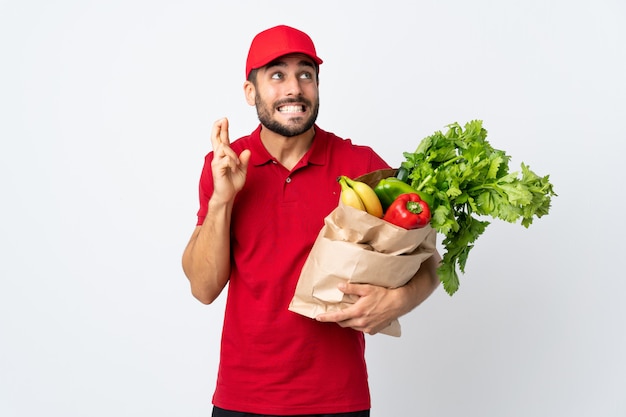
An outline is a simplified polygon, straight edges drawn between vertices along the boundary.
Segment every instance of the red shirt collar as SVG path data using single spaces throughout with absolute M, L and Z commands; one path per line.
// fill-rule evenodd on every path
M 314 126 L 315 134 L 311 147 L 303 157 L 299 166 L 310 164 L 319 165 L 325 165 L 327 162 L 327 152 L 326 152 L 328 145 L 327 137 L 328 133 L 321 129 L 316 125 Z M 260 138 L 261 126 L 260 124 L 250 135 L 250 142 L 251 158 L 250 163 L 255 166 L 263 165 L 271 162 L 275 160 L 270 154 L 264 146 Z

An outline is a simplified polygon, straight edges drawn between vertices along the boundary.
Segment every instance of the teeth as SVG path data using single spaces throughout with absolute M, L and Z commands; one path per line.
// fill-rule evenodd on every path
M 280 112 L 284 113 L 288 113 L 303 112 L 303 106 L 297 105 L 291 105 L 287 106 L 284 106 L 280 108 L 279 109 Z

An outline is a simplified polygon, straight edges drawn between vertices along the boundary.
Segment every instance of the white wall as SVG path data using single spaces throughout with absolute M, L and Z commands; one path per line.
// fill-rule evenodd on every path
M 228 115 L 233 137 L 248 133 L 257 125 L 255 110 L 245 104 L 242 89 L 245 54 L 254 33 L 283 22 L 310 32 L 325 62 L 321 68 L 321 127 L 373 147 L 394 166 L 424 137 L 454 121 L 484 120 L 491 143 L 541 174 L 549 174 L 558 192 L 551 213 L 529 228 L 494 222 L 476 244 L 459 292 L 451 298 L 441 290 L 402 322 L 404 335 L 398 339 L 382 335 L 367 338 L 374 416 L 626 416 L 626 311 L 623 300 L 626 287 L 622 265 L 625 95 L 626 91 L 626 6 L 621 0 L 435 1 L 336 2 L 232 1 L 4 1 L 0 7 L 0 416 L 208 416 L 215 377 L 223 300 L 207 308 L 191 298 L 179 258 L 195 223 L 198 178 L 204 154 L 210 150 L 209 130 L 214 119 Z

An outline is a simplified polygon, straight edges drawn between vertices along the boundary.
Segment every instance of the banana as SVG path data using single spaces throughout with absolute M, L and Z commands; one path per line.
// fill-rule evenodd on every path
M 361 181 L 354 180 L 346 176 L 343 176 L 344 180 L 349 188 L 351 188 L 357 195 L 361 201 L 365 210 L 370 214 L 381 219 L 383 215 L 383 210 L 381 202 L 379 198 L 371 186 Z
M 340 197 L 342 202 L 346 205 L 364 211 L 366 211 L 365 207 L 359 196 L 355 190 L 350 187 L 346 181 L 347 177 L 341 176 L 338 180 L 341 186 L 341 192 Z

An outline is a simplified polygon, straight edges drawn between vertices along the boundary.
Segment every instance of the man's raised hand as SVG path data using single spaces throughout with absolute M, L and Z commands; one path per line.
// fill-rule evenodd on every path
M 211 139 L 214 155 L 211 165 L 214 184 L 214 193 L 213 197 L 222 202 L 227 202 L 232 201 L 237 193 L 242 189 L 245 182 L 248 164 L 250 157 L 250 150 L 243 150 L 239 156 L 231 149 L 228 130 L 228 118 L 223 118 L 218 120 L 214 123 L 211 135 Z

